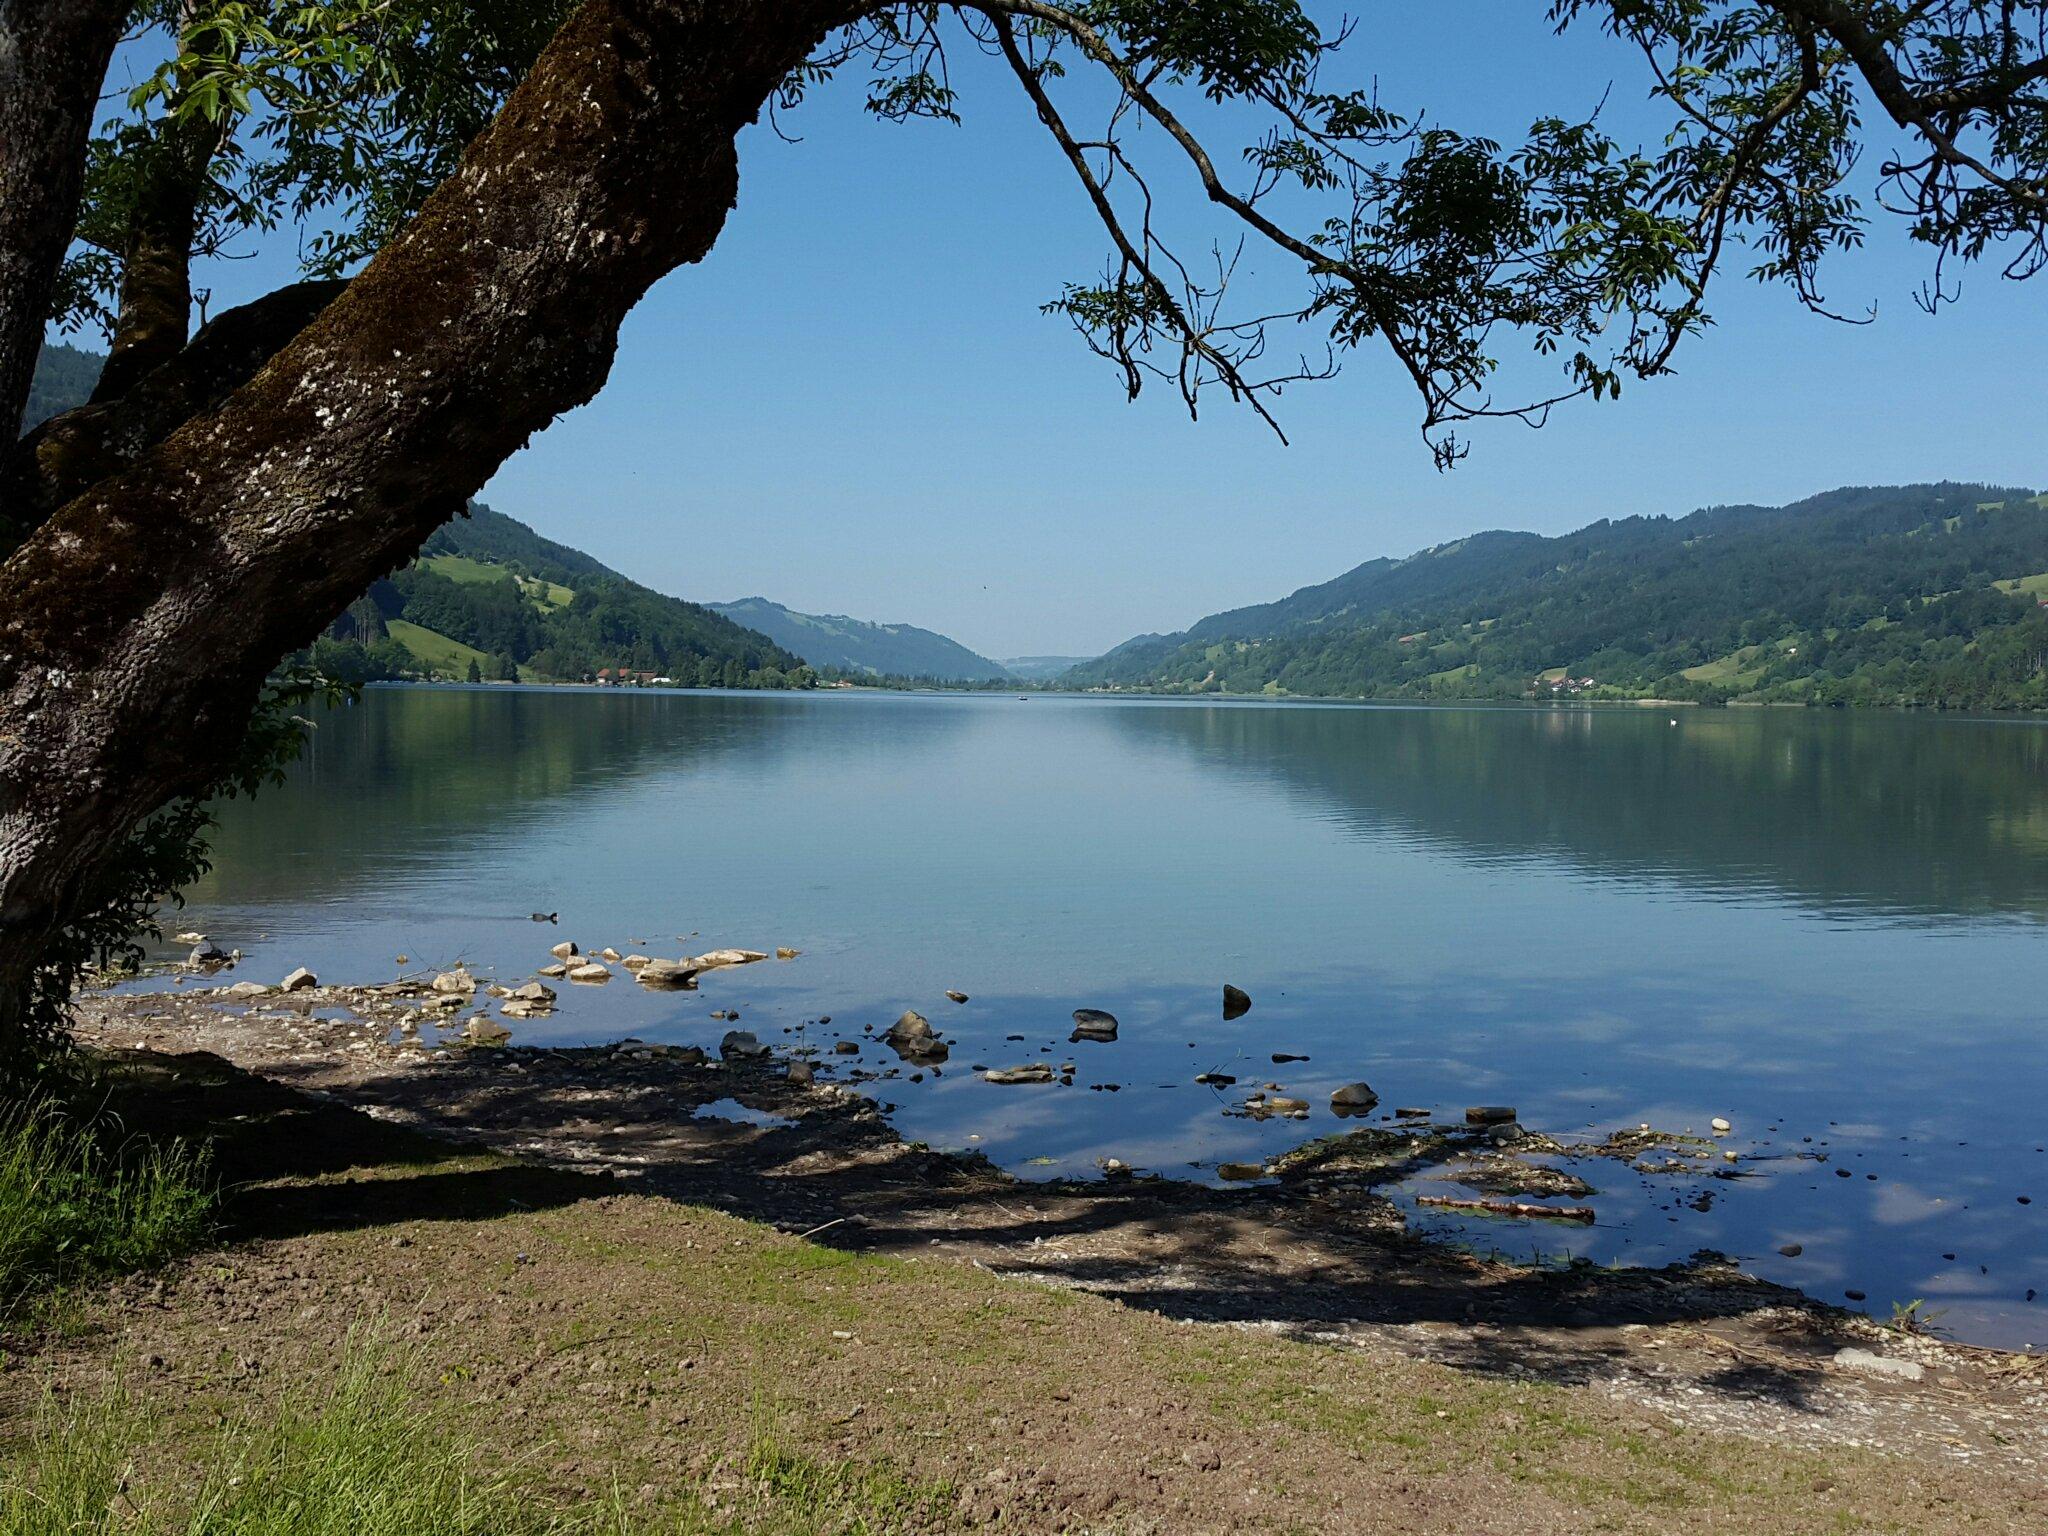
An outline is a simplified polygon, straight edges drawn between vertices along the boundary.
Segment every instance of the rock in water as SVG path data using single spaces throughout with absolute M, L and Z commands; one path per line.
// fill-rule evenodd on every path
M 173 941 L 181 945 L 196 946 L 205 945 L 208 941 L 208 936 L 204 933 L 188 931 L 176 935 Z
M 1223 1179 L 1233 1181 L 1249 1181 L 1267 1177 L 1266 1168 L 1261 1164 L 1241 1162 L 1224 1162 L 1217 1165 L 1218 1176 Z
M 1517 1118 L 1516 1110 L 1512 1107 L 1493 1105 L 1470 1106 L 1466 1111 L 1466 1120 L 1471 1125 L 1494 1125 L 1514 1122 Z
M 231 958 L 229 953 L 212 944 L 203 944 L 194 948 L 188 957 L 187 964 L 195 968 L 216 968 L 229 962 Z
M 690 962 L 653 959 L 638 967 L 633 973 L 641 984 L 652 988 L 673 989 L 693 987 L 697 968 Z
M 884 1040 L 895 1045 L 903 1045 L 929 1041 L 934 1038 L 934 1033 L 927 1019 L 913 1010 L 904 1012 L 884 1035 Z
M 446 996 L 458 996 L 473 993 L 476 989 L 476 981 L 466 970 L 459 968 L 453 971 L 438 974 L 430 985 L 434 992 Z
M 598 952 L 595 958 L 612 963 L 618 963 L 622 957 L 616 949 L 608 946 Z
M 707 952 L 694 958 L 690 963 L 700 969 L 747 964 L 765 960 L 768 956 L 763 952 L 734 948 L 724 948 Z
M 501 1045 L 510 1038 L 510 1031 L 486 1015 L 479 1014 L 467 1021 L 464 1032 L 465 1041 L 470 1045 L 483 1046 Z
M 586 983 L 601 983 L 609 980 L 612 973 L 605 965 L 595 962 L 574 966 L 567 972 L 567 979 L 573 982 Z
M 730 1059 L 758 1059 L 770 1055 L 770 1048 L 749 1031 L 732 1030 L 721 1039 L 720 1056 Z
M 244 999 L 258 997 L 267 995 L 271 990 L 266 984 L 250 981 L 246 981 L 233 984 L 226 988 L 223 995 L 230 998 Z
M 314 988 L 318 985 L 317 976 L 306 967 L 298 967 L 286 976 L 280 985 L 280 990 L 287 993 Z
M 811 1063 L 804 1061 L 791 1062 L 788 1069 L 787 1080 L 792 1086 L 812 1086 L 815 1076 L 815 1070 Z
M 801 951 L 793 947 L 785 946 L 778 946 L 775 951 L 776 960 L 783 961 L 792 960 L 799 957 Z
M 1364 1114 L 1376 1107 L 1380 1099 L 1368 1083 L 1355 1082 L 1342 1086 L 1331 1094 L 1331 1108 L 1339 1115 Z
M 987 1070 L 983 1075 L 986 1082 L 1002 1085 L 1047 1083 L 1052 1081 L 1054 1075 L 1051 1065 L 1041 1062 L 1017 1067 Z
M 576 943 L 572 941 L 563 941 L 551 947 L 550 953 L 558 959 L 566 961 L 580 952 Z
M 538 968 L 536 975 L 554 978 L 560 978 L 566 975 L 568 968 L 566 964 L 558 962 Z
M 1070 1040 L 1114 1041 L 1117 1037 L 1118 1022 L 1113 1015 L 1099 1009 L 1083 1008 L 1073 1012 L 1074 1030 Z
M 966 1004 L 969 1000 L 969 996 L 962 991 L 947 989 L 944 994 L 948 999 L 958 1004 Z
M 557 995 L 554 990 L 537 981 L 525 984 L 511 991 L 509 996 L 514 999 L 529 1002 L 554 1003 Z
M 1732 1123 L 1725 1118 L 1715 1117 L 1710 1122 L 1711 1130 L 1717 1134 L 1728 1134 L 1732 1129 Z
M 1247 993 L 1233 985 L 1226 983 L 1223 987 L 1223 1016 L 1226 1021 L 1235 1020 L 1249 1011 L 1251 1007 L 1251 1000 Z

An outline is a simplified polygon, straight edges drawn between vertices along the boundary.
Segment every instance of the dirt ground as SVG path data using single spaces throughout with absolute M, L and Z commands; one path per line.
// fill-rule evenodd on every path
M 791 1080 L 785 1060 L 701 1061 L 635 1046 L 590 1051 L 430 1050 L 393 1033 L 390 994 L 329 988 L 230 1006 L 215 992 L 88 998 L 83 1036 L 122 1063 L 129 1104 L 157 1128 L 212 1135 L 230 1191 L 222 1249 L 91 1301 L 88 1324 L 43 1339 L 0 1380 L 10 1414 L 53 1383 L 69 1391 L 125 1369 L 169 1415 L 198 1417 L 314 1379 L 350 1327 L 381 1329 L 415 1350 L 439 1417 L 480 1430 L 562 1497 L 622 1480 L 644 1502 L 709 1501 L 745 1525 L 762 1494 L 736 1469 L 761 1432 L 819 1462 L 880 1470 L 932 1495 L 899 1529 L 1132 1532 L 1709 1530 L 1816 1531 L 2048 1531 L 2048 1363 L 1886 1330 L 1711 1261 L 1660 1272 L 1514 1268 L 1415 1239 L 1370 1181 L 1315 1164 L 1266 1185 L 1220 1190 L 1145 1178 L 1025 1186 L 980 1163 L 903 1146 L 861 1095 Z M 694 1112 L 728 1099 L 773 1118 L 760 1126 Z

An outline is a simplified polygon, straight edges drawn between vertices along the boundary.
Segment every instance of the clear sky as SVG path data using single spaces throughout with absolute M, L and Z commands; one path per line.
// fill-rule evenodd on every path
M 1810 317 L 1785 292 L 1723 277 L 1714 329 L 1679 355 L 1680 376 L 1628 387 L 1619 403 L 1572 405 L 1539 432 L 1510 422 L 1480 425 L 1464 465 L 1439 475 L 1416 433 L 1417 401 L 1383 354 L 1352 353 L 1337 380 L 1291 390 L 1280 406 L 1290 448 L 1220 398 L 1193 424 L 1168 392 L 1125 404 L 1117 376 L 1039 304 L 1099 269 L 1106 243 L 1059 156 L 1008 75 L 958 49 L 965 126 L 880 124 L 862 114 L 857 76 L 823 89 L 782 124 L 796 144 L 758 128 L 743 140 L 741 200 L 713 254 L 661 283 L 627 321 L 610 384 L 593 404 L 561 420 L 496 474 L 483 499 L 659 589 L 701 601 L 761 594 L 800 609 L 933 627 L 988 655 L 1092 654 L 1142 631 L 1176 629 L 1215 609 L 1273 598 L 1380 554 L 1400 554 L 1486 527 L 1563 531 L 1602 516 L 1673 512 L 1726 501 L 1777 503 L 1837 485 L 1946 478 L 2048 484 L 2048 277 L 2014 286 L 1986 267 L 1966 274 L 1962 302 L 1931 319 L 1910 302 L 1927 266 L 1897 221 L 1879 219 L 1869 249 L 1825 274 L 1829 299 L 1853 313 L 1877 306 L 1876 323 L 1853 328 Z M 1586 112 L 1612 82 L 1609 125 L 1658 131 L 1636 55 L 1591 32 L 1559 42 L 1544 25 L 1542 0 L 1375 5 L 1340 59 L 1346 85 L 1376 76 L 1386 104 L 1514 141 L 1536 114 Z M 279 279 L 290 249 L 284 243 L 213 273 L 217 309 Z

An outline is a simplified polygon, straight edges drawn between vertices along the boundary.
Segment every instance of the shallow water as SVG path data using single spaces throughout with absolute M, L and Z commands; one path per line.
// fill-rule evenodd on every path
M 174 921 L 246 953 L 235 979 L 275 980 L 302 963 L 330 981 L 364 981 L 459 960 L 517 982 L 562 938 L 670 957 L 724 945 L 799 947 L 803 957 L 708 974 L 695 994 L 563 985 L 556 1015 L 511 1026 L 525 1044 L 638 1038 L 717 1046 L 729 1008 L 766 1041 L 822 1045 L 827 1071 L 895 1062 L 874 1043 L 845 1058 L 829 1047 L 917 1007 L 956 1044 L 941 1073 L 871 1084 L 908 1137 L 982 1149 L 1023 1176 L 1086 1175 L 1101 1156 L 1194 1178 L 1334 1130 L 1328 1090 L 1365 1078 L 1392 1107 L 1513 1103 L 1527 1126 L 1564 1136 L 1642 1123 L 1701 1131 L 1725 1115 L 1746 1177 L 1677 1183 L 1594 1162 L 1600 1224 L 1584 1231 L 1417 1214 L 1486 1248 L 1658 1263 L 1710 1246 L 1825 1298 L 1861 1289 L 1874 1313 L 1922 1297 L 1958 1338 L 2048 1347 L 2048 724 L 2026 721 L 1781 711 L 1429 709 L 1013 697 L 380 688 L 327 717 L 286 787 L 224 807 L 214 869 Z M 1313 1102 L 1311 1120 L 1252 1122 L 1223 1112 L 1265 1080 Z M 989 1086 L 968 1067 L 1074 1061 L 1076 1086 Z M 1105 1007 L 1122 1020 L 1116 1044 L 1067 1043 L 1073 1007 Z M 1251 1013 L 1225 1024 L 1218 994 L 1226 979 L 1252 994 Z M 1241 1079 L 1234 1093 L 1193 1084 L 1210 1069 Z

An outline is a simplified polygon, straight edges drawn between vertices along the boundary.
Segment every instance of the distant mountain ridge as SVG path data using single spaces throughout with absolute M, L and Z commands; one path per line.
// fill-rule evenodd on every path
M 1562 536 L 1488 530 L 1399 559 L 1378 558 L 1281 599 L 1209 615 L 1178 634 L 1139 636 L 1064 675 L 1072 685 L 1164 691 L 1426 698 L 1665 697 L 1709 702 L 1938 703 L 1988 707 L 2048 707 L 2048 499 L 2018 488 L 1949 483 L 1833 490 L 1784 507 L 1714 506 L 1683 517 L 1604 519 Z
M 1068 671 L 1093 659 L 1083 656 L 1060 655 L 1056 656 L 1026 656 L 1001 659 L 1001 664 L 1009 674 L 1021 680 L 1032 681 L 1045 681 L 1053 679 Z
M 946 636 L 908 624 L 881 624 L 840 615 L 806 614 L 759 596 L 706 605 L 713 611 L 765 635 L 812 666 L 858 675 L 932 679 L 959 682 L 980 682 L 1005 679 L 1011 674 L 1003 665 L 974 652 Z

